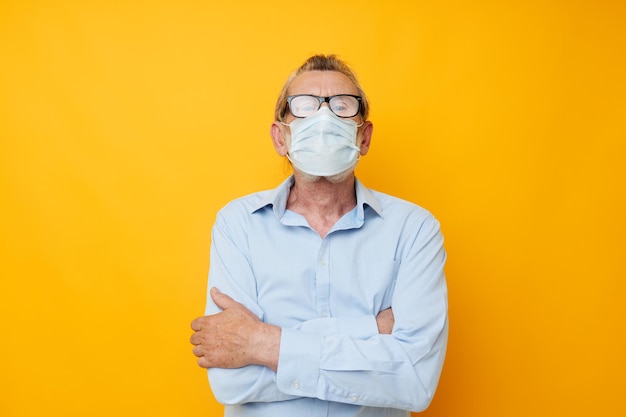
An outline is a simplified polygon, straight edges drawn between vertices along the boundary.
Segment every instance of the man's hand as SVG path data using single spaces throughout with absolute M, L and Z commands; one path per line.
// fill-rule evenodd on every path
M 378 326 L 379 334 L 391 334 L 393 327 L 395 321 L 392 309 L 388 307 L 388 309 L 383 310 L 377 315 L 376 320 Z
M 191 337 L 190 341 L 194 345 L 193 352 L 198 358 L 198 365 L 204 368 L 238 368 L 253 364 L 266 366 L 275 371 L 277 369 L 280 340 L 280 328 L 261 322 L 250 310 L 227 295 L 222 293 L 216 288 L 212 288 L 210 294 L 212 299 L 223 311 L 214 315 L 199 317 L 192 322 L 191 327 L 195 332 Z

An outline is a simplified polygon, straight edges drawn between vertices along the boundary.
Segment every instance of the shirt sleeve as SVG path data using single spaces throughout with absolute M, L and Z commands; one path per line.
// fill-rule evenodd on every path
M 211 254 L 211 262 L 208 288 L 217 287 L 223 292 L 244 305 L 256 315 L 260 320 L 265 321 L 264 313 L 256 301 L 256 290 L 254 277 L 247 252 L 242 244 L 246 240 L 236 234 L 241 228 L 229 227 L 222 216 L 218 214 L 212 233 Z M 276 373 L 266 367 L 251 365 L 236 369 L 208 368 L 208 377 L 214 396 L 220 403 L 229 405 L 253 402 L 264 402 L 283 401 L 303 397 L 298 391 L 288 393 L 278 387 Z M 319 318 L 303 322 L 289 330 L 297 333 L 305 333 L 326 336 L 348 335 L 355 338 L 366 339 L 378 333 L 375 317 L 371 316 L 348 318 Z M 208 294 L 205 315 L 217 314 L 221 311 L 213 302 Z
M 348 334 L 324 334 L 306 329 L 283 329 L 277 375 L 277 385 L 280 392 L 289 395 L 306 396 L 332 401 L 370 406 L 397 408 L 414 411 L 422 411 L 431 403 L 442 368 L 446 349 L 448 328 L 447 311 L 447 292 L 444 274 L 445 252 L 438 222 L 431 217 L 421 224 L 406 255 L 402 257 L 392 300 L 395 321 L 392 335 L 375 334 L 368 338 L 355 338 Z

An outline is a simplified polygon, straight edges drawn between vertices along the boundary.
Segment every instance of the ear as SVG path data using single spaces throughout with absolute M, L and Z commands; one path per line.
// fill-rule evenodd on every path
M 281 124 L 277 121 L 274 121 L 271 126 L 270 132 L 275 149 L 280 156 L 285 156 L 288 152 L 288 146 L 286 142 L 285 131 L 286 127 Z
M 373 124 L 369 121 L 365 121 L 363 126 L 361 126 L 359 136 L 360 134 L 360 144 L 359 142 L 360 152 L 361 156 L 365 156 L 370 148 L 371 140 L 373 132 Z

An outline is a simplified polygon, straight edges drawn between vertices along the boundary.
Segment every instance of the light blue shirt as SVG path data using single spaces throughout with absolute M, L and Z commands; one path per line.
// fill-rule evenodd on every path
M 323 239 L 311 228 L 303 216 L 286 209 L 286 203 L 293 180 L 291 176 L 276 189 L 257 193 L 232 201 L 218 213 L 212 232 L 209 287 L 216 287 L 247 307 L 263 321 L 282 327 L 277 373 L 263 366 L 248 366 L 237 369 L 212 368 L 207 371 L 215 399 L 226 405 L 225 417 L 408 416 L 409 410 L 420 411 L 426 408 L 434 395 L 443 364 L 447 342 L 447 289 L 444 275 L 445 251 L 438 221 L 427 211 L 416 205 L 388 195 L 367 189 L 356 180 L 357 206 L 341 218 Z M 378 334 L 376 315 L 391 306 L 395 320 L 392 335 Z M 208 297 L 206 315 L 221 311 Z

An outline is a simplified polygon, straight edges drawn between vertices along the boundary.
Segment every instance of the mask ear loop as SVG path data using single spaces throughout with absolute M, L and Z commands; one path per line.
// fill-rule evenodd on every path
M 354 168 L 356 168 L 356 166 L 360 160 L 361 158 L 361 150 L 359 147 L 359 152 L 357 156 L 357 159 L 355 163 Z M 360 124 L 357 124 L 357 129 L 364 125 L 365 121 L 366 120 L 362 120 Z
M 293 166 L 293 162 L 290 157 L 289 154 L 289 150 L 285 155 L 286 157 L 289 161 L 292 166 Z M 283 121 L 278 121 L 280 124 L 287 127 L 291 127 L 291 124 L 284 123 Z

